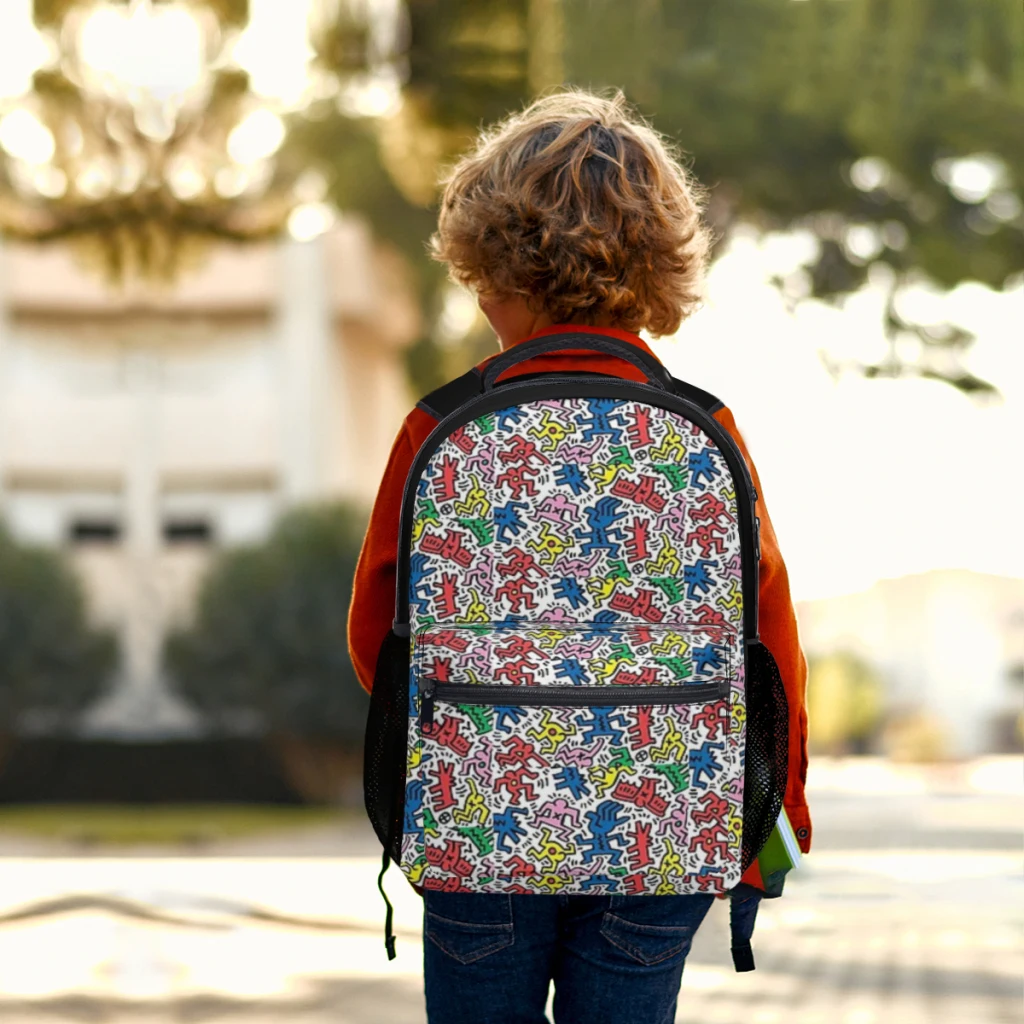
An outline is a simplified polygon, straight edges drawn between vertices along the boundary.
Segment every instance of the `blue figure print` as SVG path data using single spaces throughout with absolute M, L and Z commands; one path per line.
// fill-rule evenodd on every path
M 520 706 L 504 706 L 494 705 L 495 719 L 495 728 L 506 733 L 511 732 L 512 728 L 525 716 L 526 712 L 524 708 Z
M 520 407 L 515 406 L 511 406 L 496 411 L 497 425 L 499 430 L 504 431 L 512 430 L 523 420 L 526 415 L 526 411 Z
M 696 664 L 696 670 L 698 674 L 706 674 L 711 671 L 724 668 L 723 649 L 710 643 L 700 648 L 692 648 L 691 653 Z
M 612 707 L 590 707 L 584 714 L 590 713 L 590 718 L 580 716 L 575 720 L 584 729 L 583 743 L 589 744 L 603 737 L 610 737 L 613 745 L 622 745 L 622 731 L 627 725 L 623 714 Z
M 691 783 L 702 789 L 707 789 L 707 781 L 711 781 L 723 767 L 715 758 L 714 750 L 724 750 L 724 743 L 705 741 L 699 749 L 690 749 L 689 754 L 689 767 L 691 775 Z M 708 776 L 706 781 L 702 779 L 704 775 Z
M 613 558 L 619 555 L 619 544 L 615 541 L 623 541 L 622 530 L 613 528 L 616 522 L 627 515 L 627 511 L 621 508 L 622 502 L 616 498 L 607 496 L 602 498 L 594 505 L 586 508 L 585 512 L 589 529 L 579 529 L 574 531 L 574 535 L 583 542 L 581 548 L 582 554 L 587 555 L 596 550 L 607 550 Z
M 580 414 L 574 417 L 576 423 L 584 428 L 583 440 L 592 440 L 596 437 L 608 436 L 612 444 L 620 444 L 622 440 L 622 428 L 626 425 L 623 414 L 612 412 L 616 407 L 622 404 L 621 400 L 604 398 L 585 399 L 591 415 Z
M 588 863 L 596 857 L 605 855 L 610 857 L 610 864 L 617 865 L 621 862 L 622 850 L 615 847 L 614 843 L 627 844 L 628 840 L 626 836 L 614 833 L 616 829 L 627 824 L 627 820 L 619 816 L 624 807 L 621 803 L 606 799 L 594 810 L 586 812 L 590 837 L 580 837 L 579 844 L 583 852 L 583 862 Z
M 415 780 L 410 782 L 405 791 L 403 833 L 418 833 L 423 831 L 423 784 L 421 780 Z
M 563 789 L 568 790 L 576 801 L 582 796 L 589 794 L 590 790 L 589 784 L 581 774 L 578 768 L 574 765 L 566 765 L 557 771 L 554 776 L 556 790 Z
M 410 603 L 416 606 L 418 614 L 425 615 L 429 612 L 429 599 L 433 593 L 432 586 L 426 581 L 437 571 L 436 567 L 429 564 L 428 555 L 421 553 L 414 553 L 410 559 L 409 596 Z
M 586 604 L 586 596 L 578 580 L 573 577 L 563 577 L 556 582 L 553 591 L 555 597 L 568 601 L 574 610 L 579 608 Z
M 493 631 L 500 633 L 518 631 L 525 620 L 525 616 L 517 616 L 509 614 L 502 619 L 494 621 Z
M 607 887 L 610 890 L 616 890 L 619 886 L 619 881 L 602 874 L 598 874 L 589 877 L 580 883 L 581 890 L 587 890 L 601 886 Z
M 573 494 L 577 496 L 590 490 L 590 484 L 578 465 L 574 463 L 569 463 L 556 470 L 554 476 L 556 484 L 569 487 Z
M 617 643 L 622 641 L 622 630 L 619 613 L 606 609 L 597 613 L 591 622 L 583 632 L 583 639 L 588 640 L 599 638 L 608 638 Z
M 429 475 L 432 475 L 428 469 L 428 473 L 423 474 L 417 484 L 417 497 L 423 499 L 428 498 L 430 482 Z
M 716 467 L 712 459 L 712 453 L 710 449 L 704 448 L 697 452 L 691 452 L 688 456 L 688 466 L 690 473 L 691 484 L 702 490 L 706 490 L 706 484 L 701 480 L 702 476 L 708 485 L 714 478 L 721 475 L 721 470 Z
M 584 684 L 587 679 L 587 673 L 582 664 L 576 658 L 567 658 L 559 661 L 556 665 L 555 677 L 560 680 L 567 680 L 570 685 L 577 686 Z
M 527 814 L 527 808 L 508 807 L 506 810 L 493 814 L 493 824 L 497 849 L 506 853 L 512 852 L 512 846 L 519 843 L 527 833 L 526 828 L 521 825 L 516 816 Z
M 510 501 L 505 506 L 495 506 L 493 518 L 496 530 L 496 536 L 498 541 L 503 544 L 511 543 L 511 538 L 506 535 L 506 531 L 511 531 L 512 538 L 516 537 L 523 529 L 525 525 L 521 519 L 517 510 L 527 508 L 526 503 Z
M 684 566 L 684 584 L 687 588 L 686 599 L 695 600 L 698 594 L 706 595 L 717 581 L 708 569 L 717 568 L 719 564 L 717 560 L 699 559 L 695 564 Z

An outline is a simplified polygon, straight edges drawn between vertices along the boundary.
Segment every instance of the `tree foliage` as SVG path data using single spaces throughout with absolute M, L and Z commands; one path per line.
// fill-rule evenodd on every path
M 429 185 L 470 140 L 479 126 L 526 102 L 539 89 L 562 81 L 592 88 L 621 87 L 653 124 L 691 154 L 695 174 L 711 188 L 710 217 L 720 239 L 740 220 L 769 229 L 808 228 L 819 241 L 813 261 L 778 284 L 793 303 L 811 297 L 837 302 L 863 285 L 872 266 L 884 265 L 891 297 L 883 328 L 892 345 L 889 359 L 860 370 L 874 376 L 914 373 L 943 379 L 968 392 L 988 387 L 964 370 L 960 357 L 972 338 L 948 325 L 913 324 L 898 314 L 898 295 L 908 283 L 925 278 L 947 289 L 969 278 L 1002 289 L 1024 266 L 1024 20 L 1017 0 L 735 0 L 723 4 L 652 0 L 628 4 L 613 0 L 409 0 L 408 74 L 402 111 L 372 128 L 376 147 L 364 146 L 360 161 L 340 156 L 350 129 L 328 114 L 311 126 L 302 143 L 334 168 L 333 195 L 342 208 L 358 209 L 407 252 L 424 275 L 427 303 L 440 280 L 423 251 L 433 220 L 422 215 L 432 196 Z M 917 339 L 917 358 L 897 357 L 897 340 Z
M 177 690 L 219 727 L 230 731 L 255 712 L 262 731 L 358 743 L 364 728 L 366 701 L 348 657 L 345 631 L 354 571 L 364 526 L 362 519 L 347 508 L 333 505 L 294 511 L 283 518 L 265 545 L 225 552 L 211 570 L 200 595 L 193 623 L 168 637 L 165 661 Z
M 114 635 L 88 626 L 82 589 L 76 577 L 60 556 L 50 551 L 20 546 L 0 527 L 0 730 L 9 731 L 28 726 L 54 731 L 72 727 L 83 710 L 105 692 L 118 660 Z

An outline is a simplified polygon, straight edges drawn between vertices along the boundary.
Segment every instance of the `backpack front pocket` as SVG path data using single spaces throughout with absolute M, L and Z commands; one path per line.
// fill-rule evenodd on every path
M 552 688 L 437 685 L 429 699 L 420 696 L 418 775 L 423 857 L 420 883 L 427 888 L 454 891 L 537 893 L 569 892 L 655 894 L 725 890 L 738 880 L 742 792 L 730 734 L 730 709 L 726 697 L 686 693 L 696 687 L 666 687 L 654 693 L 603 688 Z

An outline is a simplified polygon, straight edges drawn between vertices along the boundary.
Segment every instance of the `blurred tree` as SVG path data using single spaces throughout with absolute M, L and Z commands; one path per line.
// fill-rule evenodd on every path
M 361 517 L 345 507 L 330 505 L 287 513 L 265 545 L 225 552 L 213 566 L 200 595 L 193 623 L 168 637 L 165 660 L 177 691 L 204 713 L 215 727 L 229 731 L 254 723 L 265 732 L 324 738 L 358 747 L 364 727 L 366 699 L 349 661 L 345 639 L 346 620 L 355 565 L 365 525 Z
M 843 651 L 810 660 L 808 667 L 807 700 L 811 747 L 815 752 L 831 754 L 868 753 L 874 747 L 882 720 L 883 687 L 877 672 L 865 661 L 853 653 Z
M 564 81 L 592 88 L 620 87 L 659 128 L 692 154 L 695 174 L 711 188 L 710 219 L 721 238 L 740 220 L 768 229 L 808 228 L 818 241 L 811 263 L 776 283 L 793 303 L 809 297 L 838 301 L 863 285 L 869 275 L 888 284 L 889 301 L 883 327 L 890 344 L 887 358 L 876 364 L 835 364 L 873 376 L 921 375 L 946 381 L 967 393 L 992 391 L 965 368 L 961 357 L 973 338 L 952 325 L 913 323 L 898 311 L 904 286 L 924 277 L 947 289 L 970 278 L 1001 289 L 1024 268 L 1024 26 L 1017 0 L 740 0 L 711 4 L 648 0 L 625 5 L 614 0 L 408 0 L 408 74 L 401 111 L 364 128 L 377 147 L 364 146 L 359 159 L 339 157 L 353 131 L 330 114 L 311 124 L 303 140 L 307 153 L 337 167 L 332 192 L 340 207 L 360 209 L 385 235 L 397 239 L 424 274 L 428 313 L 439 313 L 437 272 L 429 270 L 423 247 L 433 221 L 411 212 L 432 200 L 431 185 L 479 127 L 521 104 L 539 89 Z M 414 371 L 437 362 L 416 351 Z
M 67 730 L 75 725 L 82 710 L 104 693 L 117 663 L 117 647 L 112 633 L 93 629 L 86 623 L 84 599 L 79 583 L 64 561 L 53 552 L 20 546 L 0 526 L 0 732 L 8 733 L 26 727 L 50 732 Z

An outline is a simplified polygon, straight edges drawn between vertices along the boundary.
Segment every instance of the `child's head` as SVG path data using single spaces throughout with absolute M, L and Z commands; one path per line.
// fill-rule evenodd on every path
M 628 108 L 621 93 L 608 99 L 572 90 L 543 98 L 483 134 L 474 150 L 460 160 L 447 180 L 433 250 L 435 258 L 448 264 L 454 279 L 478 292 L 482 308 L 515 299 L 548 322 L 611 325 L 634 331 L 645 328 L 655 336 L 673 333 L 699 302 L 710 237 L 701 220 L 702 194 L 663 139 Z

